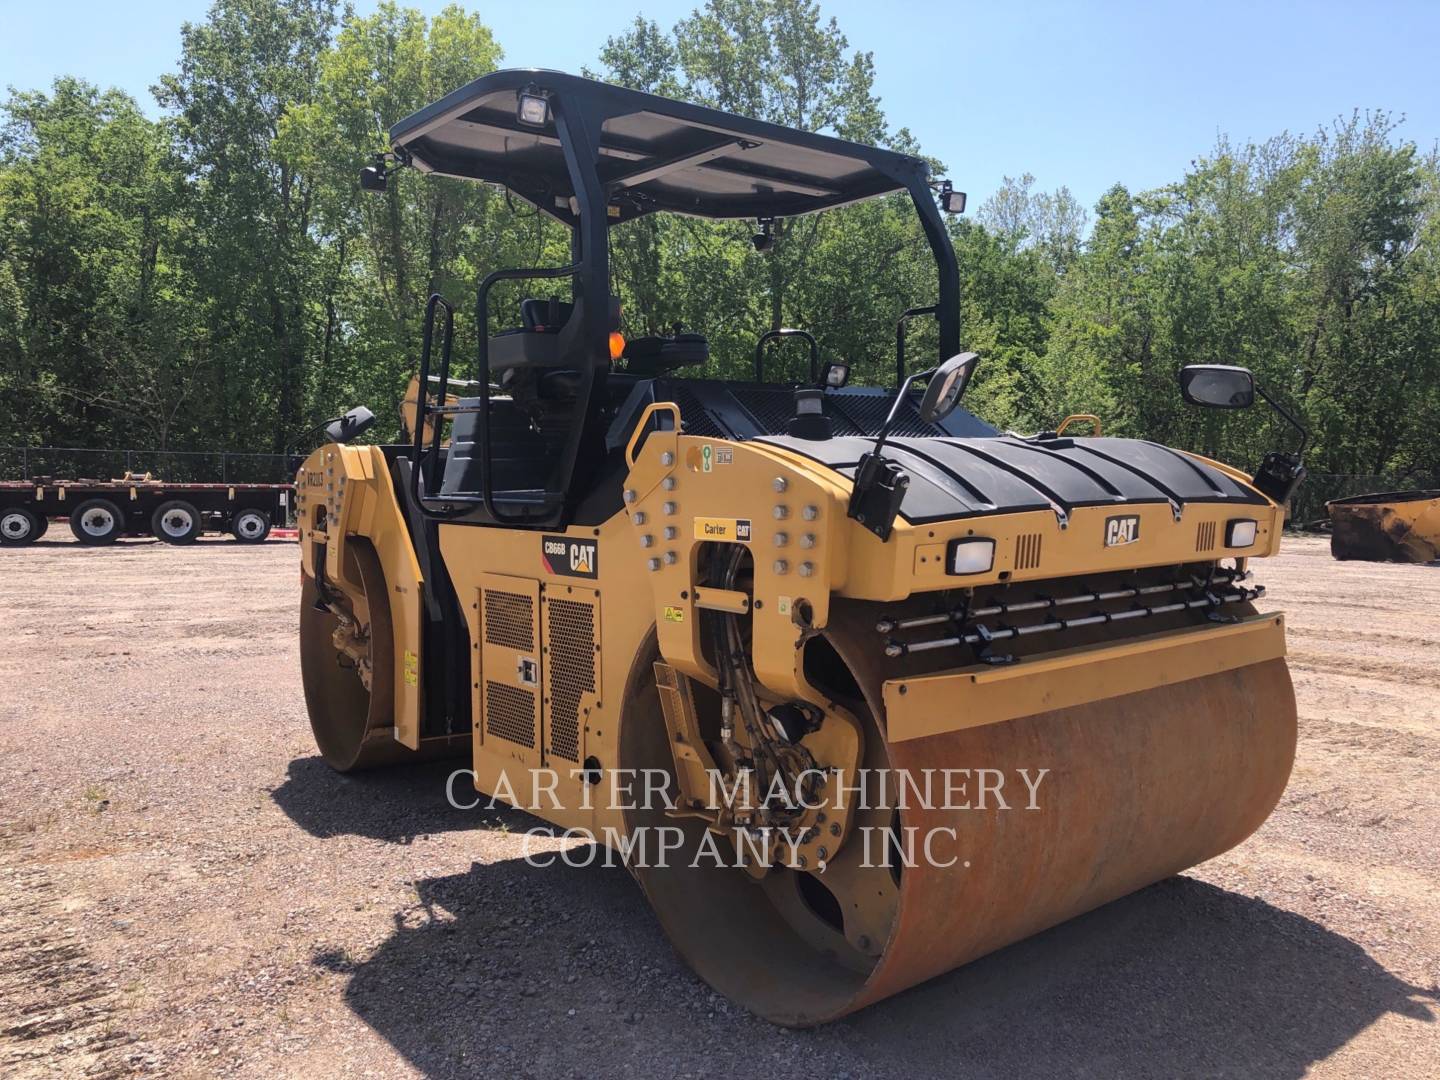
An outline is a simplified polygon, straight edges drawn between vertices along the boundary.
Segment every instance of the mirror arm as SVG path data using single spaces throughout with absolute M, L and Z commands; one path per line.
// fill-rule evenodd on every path
M 1310 432 L 1293 414 L 1263 389 L 1258 382 L 1253 382 L 1255 392 L 1299 433 L 1301 438 L 1300 444 L 1294 454 L 1297 461 L 1301 460 L 1310 440 Z
M 892 403 L 891 407 L 876 439 L 875 445 L 871 453 L 878 456 L 898 415 L 901 405 L 905 401 L 913 383 L 920 379 L 933 376 L 938 369 L 931 369 L 915 373 L 905 378 Z

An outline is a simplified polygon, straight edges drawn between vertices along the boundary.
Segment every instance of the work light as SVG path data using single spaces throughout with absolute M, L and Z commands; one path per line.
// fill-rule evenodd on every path
M 940 190 L 940 203 L 945 212 L 952 214 L 962 214 L 966 208 L 967 197 L 965 192 L 954 190 L 951 181 L 947 180 L 942 182 Z
M 540 92 L 532 87 L 519 92 L 517 107 L 517 121 L 525 126 L 542 127 L 548 122 L 548 99 Z
M 947 561 L 949 574 L 958 575 L 970 575 L 988 572 L 993 566 L 995 550 L 995 541 L 989 538 L 967 537 L 955 539 L 950 542 Z
M 1252 546 L 1255 542 L 1257 533 L 1257 521 L 1250 519 L 1231 519 L 1226 526 L 1226 547 L 1243 548 Z

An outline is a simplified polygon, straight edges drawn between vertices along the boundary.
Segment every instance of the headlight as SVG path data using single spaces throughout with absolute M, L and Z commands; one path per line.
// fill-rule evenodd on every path
M 1257 532 L 1257 521 L 1249 519 L 1233 519 L 1227 522 L 1225 538 L 1226 547 L 1237 548 L 1251 547 L 1255 543 Z
M 948 573 L 956 575 L 972 575 L 989 571 L 993 566 L 995 550 L 995 540 L 987 538 L 968 537 L 956 539 L 950 542 L 947 554 Z

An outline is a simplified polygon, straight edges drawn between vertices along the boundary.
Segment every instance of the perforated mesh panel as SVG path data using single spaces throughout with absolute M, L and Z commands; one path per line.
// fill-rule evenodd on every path
M 592 604 L 563 599 L 547 599 L 547 638 L 546 677 L 548 689 L 547 753 L 579 762 L 580 707 L 583 694 L 594 693 L 596 684 L 595 609 Z
M 680 409 L 684 434 L 693 436 L 710 438 L 725 437 L 725 433 L 700 403 L 699 399 L 687 388 L 677 382 L 671 382 L 665 388 L 665 396 Z
M 782 390 L 774 389 L 731 387 L 731 393 L 753 417 L 762 431 L 772 434 L 783 433 L 794 410 L 793 395 Z
M 838 399 L 837 404 L 854 422 L 862 434 L 873 437 L 878 435 L 893 400 L 887 395 L 866 395 L 854 394 Z M 902 403 L 891 435 L 920 437 L 944 434 L 938 427 L 925 423 L 920 419 L 916 405 L 911 398 Z
M 485 712 L 487 735 L 505 739 L 531 749 L 535 748 L 535 694 L 531 691 L 487 680 Z
M 533 605 L 530 597 L 518 594 L 486 589 L 484 593 L 485 615 L 485 639 L 487 643 L 525 651 L 533 651 L 535 644 L 534 615 Z
M 769 434 L 784 434 L 795 412 L 794 391 L 782 388 L 730 387 L 731 393 L 754 418 L 761 430 Z M 824 403 L 826 415 L 830 416 L 834 424 L 834 433 L 838 436 L 863 434 L 862 430 L 848 418 L 846 412 L 838 411 L 832 399 L 827 398 Z

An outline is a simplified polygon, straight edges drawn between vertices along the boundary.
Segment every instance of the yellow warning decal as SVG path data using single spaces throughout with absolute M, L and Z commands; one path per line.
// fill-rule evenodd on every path
M 700 540 L 750 542 L 752 533 L 751 519 L 696 517 L 694 521 L 694 538 Z
M 416 686 L 418 682 L 418 656 L 407 648 L 404 653 L 404 670 L 403 675 L 405 683 L 410 686 Z
M 685 618 L 685 613 L 683 608 L 674 606 L 665 606 L 663 613 L 665 621 L 676 623 L 683 623 Z

